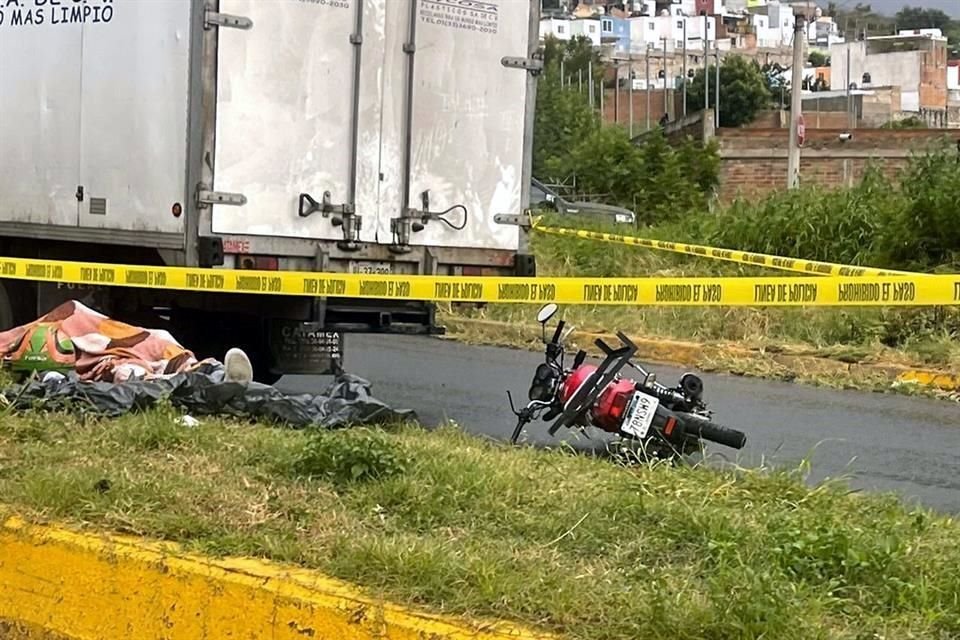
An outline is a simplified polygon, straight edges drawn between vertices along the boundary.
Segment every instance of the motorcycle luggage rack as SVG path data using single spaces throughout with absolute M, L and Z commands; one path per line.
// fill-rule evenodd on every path
M 581 418 L 610 382 L 614 380 L 619 373 L 636 353 L 638 348 L 628 337 L 621 332 L 617 332 L 617 337 L 624 346 L 616 349 L 612 348 L 599 338 L 595 341 L 595 345 L 605 353 L 606 357 L 597 369 L 579 388 L 574 395 L 566 404 L 561 414 L 549 428 L 549 434 L 553 437 L 561 427 L 571 425 Z

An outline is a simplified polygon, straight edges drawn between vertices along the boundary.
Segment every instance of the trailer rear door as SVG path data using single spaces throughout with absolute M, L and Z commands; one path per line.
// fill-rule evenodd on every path
M 449 225 L 434 220 L 410 238 L 412 244 L 465 248 L 515 250 L 519 243 L 519 228 L 494 223 L 494 214 L 523 212 L 526 189 L 523 173 L 529 110 L 527 72 L 502 65 L 505 57 L 525 59 L 529 55 L 531 22 L 538 15 L 530 0 L 223 0 L 219 12 L 251 18 L 251 30 L 223 29 L 219 30 L 217 131 L 214 190 L 247 196 L 245 206 L 213 206 L 214 233 L 339 240 L 344 233 L 331 223 L 337 214 L 300 216 L 301 194 L 321 202 L 325 193 L 332 205 L 353 204 L 362 221 L 360 240 L 389 245 L 394 239 L 390 224 L 408 208 L 422 209 L 421 192 L 429 191 L 429 210 L 435 212 L 461 205 L 467 210 L 465 225 L 462 209 L 449 212 Z
M 248 199 L 243 207 L 214 206 L 213 232 L 225 234 L 241 234 L 339 240 L 343 232 L 319 212 L 303 218 L 299 215 L 300 193 L 321 202 L 326 192 L 332 205 L 348 204 L 352 197 L 351 174 L 355 151 L 353 143 L 355 74 L 353 34 L 356 26 L 358 0 L 221 0 L 220 12 L 251 18 L 254 26 L 248 31 L 221 29 L 219 34 L 217 135 L 215 185 L 217 191 L 241 193 Z M 362 55 L 364 66 L 360 83 L 356 208 L 362 217 L 361 240 L 375 241 L 380 139 L 379 70 L 383 61 L 382 24 L 377 24 L 384 0 L 363 3 L 367 27 L 363 30 Z
M 530 186 L 523 184 L 524 141 L 527 107 L 527 72 L 502 65 L 504 57 L 524 59 L 528 56 L 531 3 L 517 0 L 420 0 L 417 13 L 412 123 L 412 147 L 410 173 L 410 199 L 405 206 L 422 209 L 421 193 L 429 191 L 429 210 L 437 212 L 462 204 L 467 210 L 466 226 L 462 231 L 434 221 L 427 224 L 424 230 L 411 236 L 411 243 L 435 246 L 516 250 L 519 238 L 518 228 L 494 223 L 493 215 L 521 213 L 524 193 Z M 402 77 L 388 76 L 387 93 L 397 100 L 403 94 Z M 455 227 L 464 222 L 462 208 L 446 216 Z

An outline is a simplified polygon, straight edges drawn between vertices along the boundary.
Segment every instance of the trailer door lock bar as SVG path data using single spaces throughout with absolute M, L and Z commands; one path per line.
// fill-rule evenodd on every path
M 430 211 L 429 188 L 420 194 L 422 209 L 408 208 L 403 211 L 400 217 L 391 219 L 391 232 L 393 236 L 393 241 L 389 248 L 392 253 L 407 253 L 411 252 L 410 241 L 411 233 L 421 232 L 432 219 L 441 222 L 456 231 L 461 231 L 466 227 L 469 215 L 466 206 L 462 204 L 455 205 L 443 211 Z M 457 210 L 462 211 L 462 221 L 458 226 L 448 220 L 447 216 Z
M 302 219 L 319 212 L 324 218 L 328 218 L 332 214 L 336 214 L 331 219 L 331 224 L 336 227 L 342 227 L 343 233 L 343 240 L 337 243 L 340 249 L 346 251 L 355 251 L 360 248 L 359 239 L 360 230 L 362 226 L 361 217 L 356 214 L 355 206 L 349 203 L 341 204 L 333 204 L 331 191 L 325 191 L 320 202 L 307 193 L 300 193 L 298 213 Z

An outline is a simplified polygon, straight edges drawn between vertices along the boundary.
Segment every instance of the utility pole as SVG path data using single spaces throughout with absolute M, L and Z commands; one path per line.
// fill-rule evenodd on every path
M 599 105 L 601 120 L 603 123 L 605 116 L 605 89 L 602 78 L 601 79 L 599 89 Z
M 620 96 L 621 64 L 617 63 L 615 67 L 616 72 L 615 75 L 615 92 L 614 115 L 614 120 L 618 125 L 620 121 Z
M 650 50 L 652 45 L 648 44 L 645 57 L 646 79 L 646 129 L 649 131 L 651 127 L 650 123 L 651 101 L 650 67 Z
M 715 105 L 714 124 L 715 128 L 720 128 L 720 56 L 719 39 L 715 39 L 715 43 L 716 63 L 714 88 L 715 92 Z
M 709 78 L 709 16 L 704 12 L 704 30 L 703 34 L 704 56 L 704 111 L 709 110 L 710 79 Z
M 670 111 L 667 99 L 667 80 L 668 76 L 667 71 L 667 44 L 668 40 L 667 36 L 662 38 L 663 48 L 662 56 L 663 55 L 662 63 L 663 79 L 664 80 L 662 94 L 663 99 L 664 113 L 669 113 Z
M 846 58 L 845 62 L 846 68 L 846 82 L 847 112 L 848 128 L 854 128 L 854 124 L 852 124 L 853 116 L 851 115 L 853 111 L 852 100 L 852 83 L 851 60 L 851 44 L 846 42 Z
M 589 90 L 589 104 L 592 110 L 595 104 L 594 99 L 593 67 L 592 60 L 590 60 L 588 64 L 588 81 L 590 89 Z
M 789 189 L 793 189 L 799 186 L 800 152 L 798 131 L 802 109 L 802 80 L 803 58 L 805 39 L 805 16 L 795 15 L 791 105 L 791 123 L 789 135 L 789 147 L 787 180 Z
M 634 71 L 632 54 L 632 50 L 628 55 L 629 69 L 629 75 L 628 73 L 629 83 L 628 95 L 629 101 L 629 133 L 632 140 L 634 133 Z
M 687 117 L 687 18 L 685 14 L 683 17 L 683 22 L 682 65 L 682 111 L 683 117 Z

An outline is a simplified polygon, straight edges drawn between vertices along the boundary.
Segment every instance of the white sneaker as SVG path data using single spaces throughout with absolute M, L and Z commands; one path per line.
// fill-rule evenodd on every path
M 227 351 L 224 360 L 225 376 L 224 380 L 227 382 L 235 382 L 244 384 L 248 384 L 253 381 L 253 371 L 251 362 L 245 352 L 237 348 L 232 348 Z

